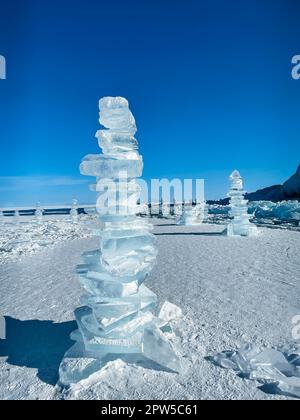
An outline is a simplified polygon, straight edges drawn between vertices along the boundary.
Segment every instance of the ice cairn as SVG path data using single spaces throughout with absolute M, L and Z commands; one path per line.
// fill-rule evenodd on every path
M 174 208 L 173 212 L 175 217 L 177 218 L 181 216 L 183 211 L 183 206 L 182 202 L 177 202 L 174 198 L 173 202 Z
M 42 224 L 43 222 L 43 208 L 42 208 L 40 203 L 37 203 L 36 207 L 35 216 L 35 217 L 37 224 Z
M 258 230 L 256 226 L 250 222 L 250 217 L 248 213 L 248 201 L 244 199 L 245 192 L 243 186 L 243 180 L 239 172 L 236 170 L 230 175 L 231 187 L 228 196 L 231 198 L 230 203 L 230 215 L 232 219 L 227 228 L 227 233 L 229 237 L 238 236 L 258 236 Z
M 73 224 L 77 224 L 78 222 L 78 203 L 77 199 L 73 199 L 72 202 L 72 206 L 70 211 L 71 219 L 71 220 Z
M 179 315 L 180 308 L 167 302 L 163 305 L 158 318 L 151 312 L 156 306 L 157 296 L 142 284 L 154 265 L 157 253 L 154 236 L 150 232 L 152 225 L 144 219 L 135 216 L 140 211 L 137 204 L 140 188 L 135 178 L 142 176 L 143 163 L 134 135 L 137 131 L 134 118 L 130 110 L 126 99 L 119 97 L 108 97 L 100 99 L 100 123 L 106 128 L 96 133 L 103 154 L 86 156 L 80 166 L 81 174 L 96 177 L 96 183 L 92 188 L 98 193 L 97 210 L 100 221 L 99 229 L 94 229 L 100 240 L 100 249 L 82 254 L 83 263 L 77 267 L 80 282 L 86 292 L 80 300 L 84 306 L 74 310 L 78 329 L 71 334 L 71 339 L 77 341 L 66 354 L 60 366 L 60 383 L 65 386 L 75 383 L 98 371 L 108 362 L 119 358 L 136 363 L 149 362 L 175 372 L 180 371 L 180 361 L 169 339 L 172 335 L 172 330 L 168 322 Z
M 18 209 L 16 209 L 14 213 L 14 222 L 15 224 L 19 224 L 20 222 L 20 213 Z
M 162 202 L 161 205 L 161 216 L 165 218 L 169 218 L 171 215 L 171 208 L 170 204 L 166 202 Z
M 4 224 L 5 222 L 5 218 L 4 213 L 2 209 L 0 209 L 0 224 Z
M 206 203 L 204 202 L 200 202 L 193 206 L 191 202 L 184 204 L 184 206 L 183 211 L 181 217 L 179 218 L 177 223 L 178 225 L 191 226 L 201 225 L 204 221 L 206 219 L 207 215 Z

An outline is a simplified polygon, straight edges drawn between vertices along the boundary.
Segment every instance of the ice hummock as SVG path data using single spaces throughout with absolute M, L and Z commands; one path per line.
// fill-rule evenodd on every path
M 295 200 L 296 201 L 282 201 L 277 203 L 269 201 L 260 201 L 250 202 L 248 206 L 248 213 L 254 214 L 255 218 L 260 219 L 268 219 L 280 221 L 299 223 L 300 221 L 300 202 Z
M 153 314 L 157 300 L 156 295 L 142 284 L 154 266 L 157 253 L 155 236 L 151 233 L 152 226 L 148 221 L 135 216 L 139 211 L 138 201 L 140 189 L 135 179 L 142 175 L 143 161 L 138 151 L 137 142 L 134 136 L 136 129 L 135 121 L 126 99 L 118 97 L 114 98 L 108 97 L 100 100 L 100 123 L 106 128 L 96 133 L 103 154 L 86 156 L 80 164 L 81 174 L 96 177 L 96 183 L 91 187 L 97 194 L 97 208 L 99 223 L 93 233 L 99 237 L 100 245 L 98 250 L 87 252 L 82 255 L 82 263 L 77 268 L 79 280 L 86 292 L 80 301 L 84 306 L 76 309 L 75 313 L 78 329 L 71 337 L 77 342 L 66 354 L 60 368 L 60 381 L 64 386 L 81 380 L 100 369 L 106 362 L 131 355 L 138 360 L 142 357 L 146 358 L 149 362 L 175 372 L 180 371 L 180 361 L 165 333 L 170 333 L 171 327 L 167 328 L 167 321 L 179 316 L 180 309 L 170 304 L 164 306 L 161 313 L 163 320 Z M 107 189 L 103 188 L 102 180 L 109 185 Z

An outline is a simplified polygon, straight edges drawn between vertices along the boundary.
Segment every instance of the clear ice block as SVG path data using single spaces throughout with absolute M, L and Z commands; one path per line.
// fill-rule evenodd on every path
M 136 216 L 143 208 L 138 203 L 141 189 L 135 178 L 142 176 L 143 163 L 134 135 L 136 131 L 135 121 L 126 99 L 108 97 L 100 100 L 100 120 L 106 129 L 98 131 L 96 135 L 103 154 L 86 156 L 81 163 L 80 170 L 82 174 L 96 177 L 95 182 L 91 187 L 97 194 L 98 223 L 93 227 L 93 234 L 99 237 L 99 249 L 86 252 L 82 254 L 82 263 L 77 266 L 78 278 L 86 293 L 81 298 L 82 307 L 74 310 L 78 328 L 70 337 L 76 342 L 66 354 L 60 366 L 60 383 L 66 385 L 80 381 L 100 369 L 109 361 L 118 358 L 127 358 L 130 354 L 137 362 L 141 357 L 165 369 L 179 372 L 180 363 L 171 343 L 163 332 L 171 332 L 168 321 L 180 316 L 180 309 L 169 303 L 164 305 L 160 313 L 161 318 L 157 318 L 152 311 L 156 308 L 157 296 L 142 284 L 154 266 L 157 254 L 155 237 L 151 234 L 152 224 Z

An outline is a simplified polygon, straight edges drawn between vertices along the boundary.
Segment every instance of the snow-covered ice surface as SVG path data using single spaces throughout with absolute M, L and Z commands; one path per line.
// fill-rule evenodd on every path
M 58 241 L 34 254 L 23 255 L 16 261 L 8 261 L 0 266 L 0 302 L 1 314 L 6 317 L 6 331 L 0 328 L 0 336 L 7 338 L 0 342 L 0 399 L 7 399 L 254 399 L 285 399 L 289 397 L 268 394 L 257 388 L 255 382 L 240 378 L 233 371 L 220 368 L 209 361 L 208 357 L 224 351 L 235 350 L 245 341 L 261 347 L 285 348 L 291 354 L 299 344 L 292 339 L 292 318 L 300 313 L 300 233 L 295 231 L 264 228 L 258 238 L 230 238 L 220 234 L 224 227 L 220 225 L 204 225 L 197 227 L 175 226 L 175 221 L 151 219 L 156 225 L 154 232 L 157 238 L 159 251 L 157 264 L 146 282 L 157 295 L 161 304 L 166 300 L 182 308 L 184 316 L 173 324 L 181 340 L 181 353 L 184 372 L 180 375 L 136 366 L 120 360 L 112 362 L 99 372 L 63 393 L 54 385 L 58 378 L 58 368 L 64 353 L 72 344 L 68 334 L 76 328 L 73 311 L 79 304 L 79 298 L 82 293 L 74 271 L 82 252 L 98 248 L 97 238 L 81 238 L 70 240 Z
M 17 261 L 24 255 L 31 253 L 35 253 L 39 251 L 44 247 L 54 245 L 58 242 L 72 240 L 91 236 L 90 232 L 83 223 L 79 225 L 72 224 L 69 217 L 59 219 L 47 218 L 39 224 L 31 217 L 20 217 L 20 221 L 17 225 L 13 222 L 13 218 L 9 218 L 5 217 L 6 223 L 0 225 L 0 265 L 10 261 Z

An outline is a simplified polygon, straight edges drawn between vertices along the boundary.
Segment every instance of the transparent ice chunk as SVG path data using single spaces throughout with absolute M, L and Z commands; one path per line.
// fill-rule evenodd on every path
M 76 383 L 88 377 L 94 373 L 100 370 L 105 364 L 105 354 L 103 354 L 101 358 L 97 355 L 89 354 L 86 349 L 83 341 L 75 343 L 66 353 L 60 365 L 59 370 L 59 382 L 65 386 L 72 385 L 70 384 Z
M 120 153 L 127 153 L 138 149 L 137 141 L 132 135 L 125 133 L 116 132 L 109 130 L 100 130 L 95 134 L 98 139 L 99 145 L 105 155 L 108 155 Z
M 135 120 L 129 108 L 128 102 L 125 98 L 117 97 L 106 97 L 99 100 L 100 117 L 99 122 L 105 127 L 114 130 L 120 131 L 124 131 L 127 133 L 135 133 L 136 127 Z
M 106 157 L 103 155 L 87 155 L 82 161 L 80 165 L 80 172 L 82 175 L 93 176 L 102 176 L 103 178 L 107 178 L 118 179 L 121 173 L 126 172 L 129 178 L 137 178 L 142 175 L 143 165 L 143 161 L 141 156 L 136 159 L 117 159 Z
M 155 237 L 149 233 L 144 235 L 139 236 L 135 236 L 124 238 L 125 237 L 119 238 L 109 238 L 103 237 L 101 240 L 100 247 L 103 258 L 108 258 L 111 256 L 117 256 L 126 255 L 133 250 L 137 252 L 141 249 L 145 247 L 149 246 L 153 247 L 155 242 Z
M 235 352 L 224 352 L 212 357 L 212 360 L 218 365 L 228 369 L 232 369 L 246 377 L 256 381 L 260 384 L 273 384 L 278 393 L 285 393 L 293 396 L 300 397 L 300 374 L 295 363 L 291 358 L 290 362 L 287 357 L 281 352 L 277 350 L 268 348 L 262 350 L 257 347 L 250 344 L 247 344 L 237 351 Z
M 125 322 L 129 321 L 135 317 L 139 311 L 149 311 L 150 309 L 154 309 L 157 301 L 155 294 L 148 289 L 143 284 L 140 288 L 138 293 L 121 299 L 119 298 L 103 298 L 96 296 L 92 296 L 86 295 L 81 298 L 81 303 L 88 306 L 93 309 L 93 314 L 97 322 L 101 329 L 107 332 Z
M 288 377 L 284 378 L 280 378 L 278 381 L 278 385 L 277 386 L 280 391 L 289 395 L 294 396 L 300 398 L 300 377 Z
M 148 327 L 150 328 L 145 328 L 143 337 L 142 341 L 143 345 L 143 355 L 154 362 L 167 368 L 175 372 L 181 372 L 181 364 L 179 359 L 175 353 L 171 343 L 165 336 L 158 328 Z

